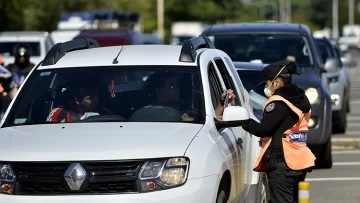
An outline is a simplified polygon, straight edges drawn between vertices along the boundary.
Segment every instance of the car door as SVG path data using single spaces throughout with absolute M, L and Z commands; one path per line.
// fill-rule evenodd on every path
M 242 127 L 236 127 L 232 128 L 224 129 L 224 133 L 227 133 L 235 142 L 235 147 L 237 150 L 237 155 L 239 160 L 235 160 L 235 172 L 237 176 L 237 180 L 240 184 L 237 191 L 238 198 L 246 197 L 246 194 L 244 194 L 246 180 L 249 167 L 248 168 L 249 164 L 246 158 L 249 156 L 248 152 L 250 148 L 249 143 L 250 137 L 246 131 L 244 131 Z M 219 77 L 223 82 L 226 89 L 232 89 L 236 97 L 234 101 L 229 105 L 238 106 L 243 106 L 244 96 L 240 94 L 239 88 L 233 78 L 234 78 L 230 72 L 228 67 L 225 64 L 222 58 L 218 57 L 213 59 L 215 64 L 215 68 Z
M 239 191 L 241 191 L 242 185 L 240 181 L 240 175 L 238 167 L 241 161 L 240 152 L 240 148 L 237 144 L 237 141 L 234 134 L 233 130 L 230 128 L 218 129 L 219 136 L 218 137 L 218 144 L 222 150 L 226 158 L 226 162 L 230 171 L 231 177 L 231 193 L 229 197 L 229 202 L 234 201 L 239 195 Z M 209 97 L 210 95 L 212 101 L 213 109 L 214 111 L 218 103 L 221 94 L 225 89 L 222 79 L 219 75 L 214 64 L 216 64 L 210 59 L 208 59 L 207 62 L 202 60 L 206 57 L 202 56 L 201 64 L 207 68 L 208 83 L 210 92 Z M 215 118 L 215 110 L 213 114 Z
M 244 134 L 245 139 L 244 140 L 246 148 L 246 161 L 245 190 L 249 189 L 252 181 L 253 173 L 253 166 L 258 155 L 260 151 L 260 148 L 255 148 L 252 146 L 258 146 L 258 142 L 260 139 L 241 129 L 245 135 Z M 239 91 L 239 95 L 242 95 L 243 98 L 242 105 L 244 107 L 247 109 L 250 115 L 250 118 L 257 120 L 257 118 L 255 114 L 254 115 L 253 107 L 250 100 L 250 96 L 243 84 L 233 63 L 230 58 L 226 57 L 223 58 L 231 76 L 235 84 L 237 91 Z

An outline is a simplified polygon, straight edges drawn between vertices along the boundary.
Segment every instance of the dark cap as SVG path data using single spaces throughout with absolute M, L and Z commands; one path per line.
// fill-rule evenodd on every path
M 266 83 L 266 81 L 271 80 L 272 80 L 276 77 L 277 77 L 281 74 L 296 74 L 300 75 L 301 74 L 297 73 L 297 68 L 296 63 L 292 62 L 284 61 L 280 61 L 269 64 L 265 67 L 264 68 L 262 71 L 264 75 L 264 80 L 257 85 L 262 85 Z

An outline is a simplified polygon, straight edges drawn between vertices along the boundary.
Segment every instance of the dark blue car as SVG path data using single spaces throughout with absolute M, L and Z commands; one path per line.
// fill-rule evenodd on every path
M 312 107 L 312 116 L 309 125 L 308 139 L 307 143 L 317 157 L 316 165 L 325 168 L 331 168 L 332 164 L 331 145 L 332 107 L 327 80 L 323 79 L 323 73 L 333 71 L 337 71 L 333 64 L 328 64 L 325 66 L 319 54 L 319 52 L 309 29 L 306 25 L 298 24 L 276 23 L 242 23 L 238 24 L 220 24 L 207 27 L 202 34 L 207 35 L 213 42 L 217 48 L 227 53 L 233 61 L 245 62 L 243 63 L 235 63 L 240 77 L 242 81 L 253 81 L 254 84 L 261 80 L 261 71 L 265 64 L 267 64 L 282 60 L 294 61 L 299 67 L 298 71 L 302 75 L 293 77 L 293 82 L 305 90 Z M 260 94 L 264 87 L 260 87 L 256 92 Z

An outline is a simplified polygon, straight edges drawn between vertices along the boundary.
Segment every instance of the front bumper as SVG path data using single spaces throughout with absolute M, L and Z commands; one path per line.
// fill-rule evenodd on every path
M 309 129 L 307 139 L 307 145 L 311 147 L 316 147 L 324 144 L 327 142 L 331 135 L 332 123 L 332 117 L 331 100 L 323 96 L 319 102 L 311 106 L 311 119 L 309 123 L 309 124 L 313 121 L 314 123 L 312 127 L 309 126 Z
M 10 195 L 0 195 L 0 202 L 23 203 L 96 203 L 141 203 L 145 202 L 150 203 L 189 203 L 196 203 L 200 202 L 209 203 L 214 203 L 216 199 L 218 187 L 217 183 L 218 175 L 208 176 L 209 177 L 187 180 L 186 184 L 180 187 L 161 191 L 146 193 L 123 194 L 101 195 L 83 195 L 41 196 L 32 196 Z

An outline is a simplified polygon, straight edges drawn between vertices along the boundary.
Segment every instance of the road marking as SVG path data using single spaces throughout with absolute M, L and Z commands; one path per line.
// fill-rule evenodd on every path
M 350 150 L 356 148 L 353 146 L 334 146 L 334 144 L 331 148 L 333 149 L 331 150 Z
M 335 155 L 346 154 L 360 154 L 360 150 L 346 150 L 342 151 L 332 151 L 333 156 L 335 153 Z
M 360 165 L 360 162 L 333 162 L 333 165 L 340 166 L 355 166 Z
M 306 178 L 305 181 L 313 182 L 328 181 L 360 181 L 360 177 L 333 177 L 331 178 Z

